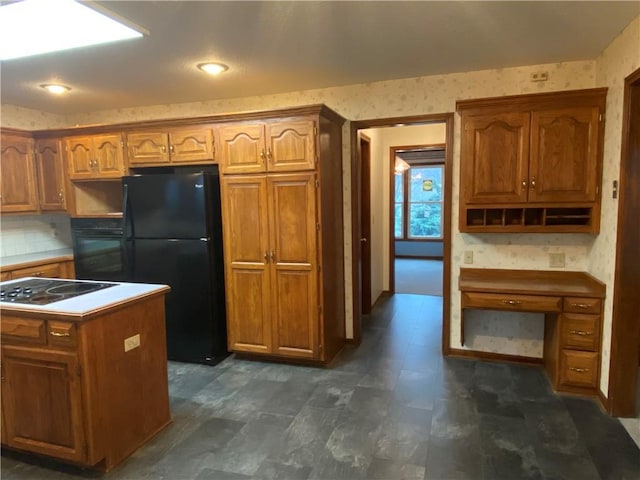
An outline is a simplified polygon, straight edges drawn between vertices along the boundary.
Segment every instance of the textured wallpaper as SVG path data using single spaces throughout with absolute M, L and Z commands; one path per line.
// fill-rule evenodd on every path
M 116 109 L 66 117 L 67 125 L 108 123 L 184 117 L 251 110 L 266 110 L 307 104 L 324 103 L 348 119 L 355 120 L 454 112 L 456 100 L 519 94 L 590 88 L 603 85 L 611 87 L 608 103 L 605 166 L 605 182 L 616 177 L 619 158 L 620 126 L 614 127 L 616 112 L 619 119 L 622 79 L 638 62 L 638 25 L 640 19 L 636 19 L 597 60 L 560 63 L 430 76 L 281 94 L 183 104 Z M 612 279 L 611 253 L 615 240 L 615 217 L 617 206 L 605 198 L 603 202 L 602 227 L 600 236 L 583 235 L 497 234 L 472 235 L 460 234 L 457 229 L 458 218 L 460 119 L 455 115 L 454 144 L 452 265 L 451 346 L 460 347 L 460 297 L 457 286 L 463 251 L 474 251 L 474 267 L 548 269 L 548 252 L 565 252 L 567 270 L 587 269 L 607 283 Z M 486 312 L 476 312 L 466 333 L 469 348 L 536 357 L 541 357 L 541 322 L 536 316 L 522 315 L 511 318 Z M 343 161 L 344 183 L 346 307 L 348 322 L 352 321 L 351 267 L 349 122 L 343 128 Z M 17 112 L 3 107 L 2 125 L 26 124 L 27 118 L 5 118 Z M 534 83 L 529 82 L 530 73 L 548 71 L 549 81 Z M 611 308 L 608 302 L 605 322 L 610 324 Z M 605 330 L 605 341 L 609 332 Z
M 624 78 L 640 67 L 640 16 L 622 32 L 596 60 L 596 81 L 598 86 L 608 87 L 604 153 L 602 211 L 600 235 L 596 238 L 589 258 L 588 271 L 607 284 L 607 297 L 605 301 L 602 349 L 602 371 L 600 387 L 605 394 L 608 392 L 611 337 L 613 284 L 615 269 L 615 259 L 618 201 L 611 196 L 612 181 L 619 179 L 620 165 L 624 84 Z
M 0 225 L 0 257 L 3 257 L 55 250 L 63 248 L 71 248 L 72 244 L 69 216 L 65 214 L 49 214 L 46 215 L 3 216 Z
M 64 128 L 70 125 L 69 120 L 63 116 L 15 106 L 3 104 L 0 109 L 0 126 L 7 128 L 12 128 L 30 131 L 35 130 Z

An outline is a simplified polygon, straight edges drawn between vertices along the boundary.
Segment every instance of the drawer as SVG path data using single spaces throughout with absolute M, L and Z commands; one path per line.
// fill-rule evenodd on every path
M 584 313 L 588 313 L 601 314 L 601 299 L 597 298 L 564 297 L 563 311 L 567 312 Z
M 601 317 L 598 315 L 590 315 L 567 313 L 563 313 L 561 320 L 561 345 L 562 347 L 593 351 L 599 351 L 600 341 L 600 321 Z
M 3 271 L 5 272 L 0 272 L 0 281 L 4 281 L 12 279 L 11 278 L 11 272 L 7 271 Z
M 71 322 L 49 321 L 47 328 L 49 344 L 53 346 L 72 347 L 76 345 L 76 325 Z
M 16 279 L 24 277 L 39 277 L 60 278 L 62 275 L 61 267 L 59 263 L 52 263 L 43 265 L 14 270 L 12 272 L 12 279 Z
M 560 312 L 562 305 L 562 297 L 530 295 L 520 295 L 498 294 L 475 292 L 462 292 L 462 308 L 474 308 L 500 310 L 522 311 L 533 312 Z
M 598 362 L 599 356 L 597 352 L 587 352 L 563 349 L 560 356 L 560 384 L 569 386 L 573 386 L 595 388 L 597 384 L 598 374 Z
M 45 328 L 45 324 L 44 320 L 36 320 L 10 316 L 3 314 L 0 320 L 0 333 L 3 343 L 21 343 L 38 344 L 42 345 L 46 344 Z

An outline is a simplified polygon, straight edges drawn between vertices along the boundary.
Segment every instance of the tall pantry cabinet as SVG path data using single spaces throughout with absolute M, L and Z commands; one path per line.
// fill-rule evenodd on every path
M 278 112 L 279 117 L 259 118 L 222 124 L 217 129 L 220 161 L 227 302 L 228 346 L 231 351 L 285 358 L 304 359 L 324 363 L 329 362 L 342 347 L 344 340 L 344 272 L 342 204 L 341 125 L 345 120 L 323 105 Z

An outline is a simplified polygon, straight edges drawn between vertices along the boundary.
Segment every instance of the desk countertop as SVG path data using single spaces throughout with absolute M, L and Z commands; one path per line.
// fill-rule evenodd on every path
M 568 271 L 520 270 L 460 268 L 459 289 L 463 291 L 474 292 L 472 291 L 491 293 L 489 292 L 531 295 L 581 296 L 605 298 L 606 288 L 604 284 L 586 272 Z

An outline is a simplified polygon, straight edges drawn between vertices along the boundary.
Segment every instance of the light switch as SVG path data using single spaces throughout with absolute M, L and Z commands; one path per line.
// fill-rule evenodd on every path
M 565 254 L 562 252 L 558 253 L 549 253 L 549 266 L 552 267 L 561 268 L 565 267 Z
M 467 264 L 473 264 L 473 251 L 465 251 L 464 254 L 464 263 Z

